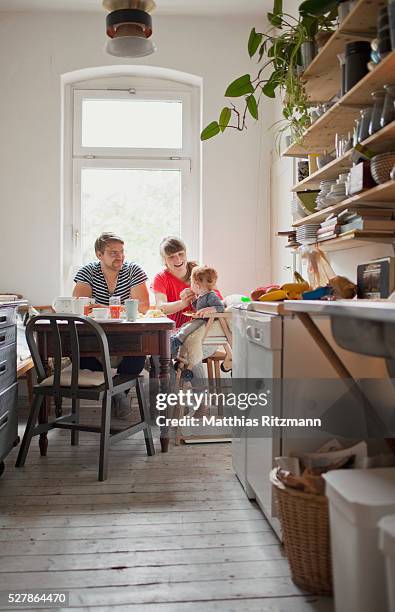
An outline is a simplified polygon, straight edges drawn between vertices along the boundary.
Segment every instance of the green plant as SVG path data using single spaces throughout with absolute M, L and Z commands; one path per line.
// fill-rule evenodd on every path
M 252 28 L 248 42 L 248 51 L 250 58 L 258 57 L 259 70 L 254 78 L 249 74 L 244 74 L 230 83 L 225 92 L 225 97 L 243 99 L 243 105 L 240 109 L 232 102 L 221 110 L 219 119 L 208 124 L 201 133 L 201 140 L 207 140 L 230 128 L 242 131 L 246 128 L 248 115 L 257 121 L 259 117 L 259 105 L 263 95 L 269 98 L 281 96 L 283 100 L 283 120 L 277 123 L 277 136 L 281 137 L 284 131 L 290 131 L 294 140 L 299 141 L 310 122 L 308 98 L 303 84 L 299 76 L 302 68 L 301 50 L 303 43 L 313 41 L 316 33 L 331 26 L 334 15 L 332 11 L 338 0 L 306 0 L 299 8 L 299 16 L 295 18 L 283 12 L 283 0 L 274 0 L 273 10 L 267 16 L 271 28 L 266 32 L 261 33 Z

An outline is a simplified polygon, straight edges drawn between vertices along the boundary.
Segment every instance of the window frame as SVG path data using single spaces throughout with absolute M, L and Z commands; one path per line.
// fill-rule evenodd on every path
M 100 157 L 135 158 L 147 157 L 151 158 L 186 157 L 192 157 L 192 140 L 191 135 L 192 131 L 191 112 L 191 93 L 184 91 L 154 90 L 140 89 L 116 89 L 112 90 L 104 89 L 74 89 L 73 153 L 73 157 L 83 157 L 87 155 L 92 155 Z M 102 99 L 127 100 L 132 98 L 132 99 L 139 100 L 181 101 L 182 105 L 182 148 L 141 148 L 129 147 L 125 148 L 119 147 L 82 147 L 82 103 L 86 98 L 95 100 Z
M 73 185 L 73 216 L 72 220 L 74 231 L 73 240 L 72 263 L 74 267 L 82 266 L 82 247 L 81 182 L 80 178 L 83 169 L 88 168 L 119 169 L 168 170 L 181 171 L 181 200 L 180 225 L 186 244 L 192 244 L 196 239 L 194 234 L 199 223 L 198 212 L 193 204 L 192 187 L 192 180 L 189 160 L 149 159 L 99 159 L 76 158 L 73 162 L 73 174 L 74 178 Z M 92 245 L 92 260 L 94 255 Z

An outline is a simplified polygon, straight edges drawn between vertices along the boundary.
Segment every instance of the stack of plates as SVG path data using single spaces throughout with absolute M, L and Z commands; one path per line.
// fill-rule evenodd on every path
M 320 182 L 320 191 L 317 197 L 317 203 L 316 210 L 321 210 L 326 207 L 330 206 L 330 201 L 327 201 L 327 198 L 330 192 L 331 192 L 332 186 L 336 185 L 336 179 L 327 179 L 329 180 L 324 180 Z
M 318 228 L 320 227 L 320 224 L 307 224 L 296 228 L 296 238 L 297 242 L 306 243 L 310 243 L 315 242 Z

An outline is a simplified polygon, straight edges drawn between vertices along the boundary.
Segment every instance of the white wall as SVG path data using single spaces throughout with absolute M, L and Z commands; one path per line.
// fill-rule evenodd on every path
M 0 292 L 18 291 L 36 303 L 46 303 L 59 293 L 61 268 L 60 247 L 61 243 L 60 172 L 61 136 L 60 80 L 62 74 L 83 68 L 131 62 L 110 57 L 104 52 L 105 32 L 105 11 L 102 15 L 59 13 L 54 14 L 2 13 L 0 17 L 0 70 L 2 77 L 2 94 L 0 98 L 1 130 L 0 162 L 2 181 L 2 239 L 0 243 L 0 258 L 3 263 L 0 273 Z M 269 117 L 259 125 L 249 125 L 248 132 L 241 135 L 231 131 L 203 145 L 203 260 L 217 267 L 220 275 L 220 287 L 223 292 L 246 292 L 269 279 L 269 217 L 267 205 L 269 154 L 262 127 L 271 123 Z M 156 54 L 136 63 L 175 69 L 202 77 L 204 90 L 203 125 L 216 118 L 222 106 L 224 89 L 230 80 L 255 68 L 248 58 L 246 43 L 252 25 L 260 26 L 256 19 L 156 17 L 154 21 L 156 42 L 159 50 Z

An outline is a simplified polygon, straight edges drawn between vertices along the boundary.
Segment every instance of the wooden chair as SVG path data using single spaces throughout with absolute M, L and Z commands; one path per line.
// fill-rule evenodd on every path
M 225 312 L 223 313 L 216 313 L 212 315 L 208 315 L 208 321 L 203 339 L 203 345 L 219 346 L 220 350 L 214 351 L 216 352 L 203 360 L 207 367 L 209 388 L 215 388 L 215 381 L 220 388 L 221 365 L 225 365 L 224 369 L 229 371 L 232 367 L 232 334 L 229 323 L 232 317 L 232 312 Z M 218 321 L 222 331 L 219 335 L 211 329 L 215 321 Z
M 29 357 L 25 359 L 17 362 L 17 379 L 24 377 L 26 378 L 27 391 L 28 395 L 28 399 L 30 407 L 32 406 L 33 402 L 33 377 L 34 363 L 32 358 Z M 53 313 L 54 311 L 52 305 L 42 305 L 38 306 L 33 306 L 34 309 L 40 313 L 43 312 Z M 26 315 L 29 311 L 29 306 L 22 306 L 18 308 L 18 313 Z
M 127 375 L 112 376 L 108 343 L 105 333 L 99 324 L 84 317 L 72 315 L 53 315 L 34 316 L 27 324 L 26 335 L 37 375 L 37 383 L 33 388 L 33 403 L 15 467 L 20 467 L 24 465 L 32 437 L 56 428 L 71 430 L 71 445 L 78 445 L 79 430 L 100 433 L 100 450 L 98 479 L 103 482 L 107 477 L 109 449 L 115 443 L 139 431 L 143 431 L 148 455 L 155 454 L 147 408 L 140 378 Z M 139 423 L 120 430 L 112 430 L 110 426 L 112 397 L 130 390 L 134 385 L 136 389 L 141 419 Z M 92 372 L 89 380 L 84 380 L 83 372 L 79 368 L 80 359 L 79 332 L 87 327 L 96 336 L 103 366 L 103 372 Z M 52 333 L 54 358 L 54 374 L 48 378 L 39 352 L 34 333 L 35 327 L 41 321 L 49 321 Z M 80 399 L 102 401 L 100 426 L 85 426 L 80 423 Z M 56 418 L 47 423 L 36 424 L 43 401 L 49 397 L 54 397 Z M 71 359 L 71 367 L 62 371 L 62 342 L 70 347 Z M 64 397 L 71 398 L 71 412 L 63 417 L 62 413 L 62 401 Z

